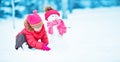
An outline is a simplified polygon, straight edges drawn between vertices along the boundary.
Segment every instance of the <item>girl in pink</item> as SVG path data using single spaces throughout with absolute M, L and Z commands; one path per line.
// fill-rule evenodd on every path
M 50 49 L 47 45 L 49 44 L 48 37 L 43 23 L 41 17 L 37 14 L 37 10 L 35 10 L 34 9 L 33 14 L 29 14 L 26 19 L 24 23 L 25 26 L 21 32 L 17 34 L 19 35 L 16 36 L 16 42 L 15 49 L 19 49 L 17 48 L 22 47 L 23 43 L 26 42 L 28 44 L 29 48 L 35 48 L 41 50 L 49 51 Z

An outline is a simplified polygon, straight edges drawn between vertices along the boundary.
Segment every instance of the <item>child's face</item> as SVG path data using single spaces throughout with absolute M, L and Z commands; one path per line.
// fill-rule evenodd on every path
M 48 21 L 50 21 L 50 22 L 55 20 L 59 18 L 60 17 L 56 14 L 53 14 L 48 17 Z
M 30 26 L 36 31 L 40 31 L 42 27 L 43 23 L 38 23 L 40 24 L 37 24 L 33 26 Z

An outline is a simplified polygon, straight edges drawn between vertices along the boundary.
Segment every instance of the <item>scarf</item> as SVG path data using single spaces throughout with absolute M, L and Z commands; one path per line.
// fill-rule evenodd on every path
M 65 33 L 66 33 L 66 27 L 62 19 L 58 19 L 51 22 L 48 22 L 47 25 L 48 29 L 48 33 L 52 35 L 53 33 L 53 28 L 56 24 L 57 25 L 57 29 L 59 33 L 61 36 Z

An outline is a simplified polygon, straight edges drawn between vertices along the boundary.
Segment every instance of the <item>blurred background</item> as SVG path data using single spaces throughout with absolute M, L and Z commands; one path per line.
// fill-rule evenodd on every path
M 120 0 L 0 0 L 0 62 L 120 62 Z M 52 43 L 51 41 L 49 45 L 51 47 L 51 51 L 47 52 L 38 50 L 31 50 L 26 47 L 26 48 L 18 50 L 15 50 L 15 40 L 16 36 L 24 27 L 24 20 L 27 14 L 31 14 L 34 9 L 38 10 L 39 14 L 43 20 L 45 22 L 46 22 L 44 19 L 44 10 L 45 6 L 50 6 L 59 11 L 67 27 L 67 32 L 63 37 L 55 36 Z
M 91 9 L 103 7 L 103 8 L 116 6 L 120 6 L 120 0 L 0 0 L 0 18 L 4 19 L 9 17 L 13 16 L 17 18 L 23 18 L 25 14 L 33 13 L 32 12 L 32 10 L 37 9 L 39 13 L 40 12 L 44 12 L 44 7 L 49 5 L 53 7 L 53 8 L 57 10 L 62 11 L 62 18 L 65 18 L 63 19 L 67 18 L 67 14 L 66 11 L 69 11 L 69 13 L 73 13 L 71 12 L 75 9 L 82 9 L 91 8 Z

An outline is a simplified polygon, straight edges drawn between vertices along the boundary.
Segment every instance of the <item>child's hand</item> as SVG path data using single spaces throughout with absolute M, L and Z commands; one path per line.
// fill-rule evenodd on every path
M 48 47 L 46 46 L 48 45 L 44 44 L 42 49 L 45 51 L 49 51 L 51 49 Z

